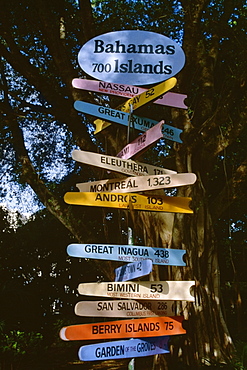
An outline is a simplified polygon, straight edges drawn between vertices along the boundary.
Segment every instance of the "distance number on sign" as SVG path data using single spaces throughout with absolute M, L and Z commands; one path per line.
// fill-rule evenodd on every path
M 169 252 L 170 251 L 166 250 L 159 249 L 155 251 L 154 255 L 158 256 L 156 257 L 165 258 L 169 258 Z
M 147 179 L 147 182 L 150 187 L 155 186 L 169 185 L 171 183 L 171 179 L 170 176 L 167 176 L 163 177 L 155 177 Z

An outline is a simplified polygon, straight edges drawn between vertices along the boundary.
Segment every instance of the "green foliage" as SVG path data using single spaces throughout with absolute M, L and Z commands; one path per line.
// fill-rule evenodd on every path
M 14 357 L 21 356 L 25 354 L 29 354 L 32 352 L 36 353 L 42 344 L 43 337 L 41 333 L 35 333 L 31 332 L 27 333 L 17 330 L 15 330 L 8 333 L 1 333 L 1 351 L 3 357 Z
M 247 342 L 238 341 L 238 339 L 235 343 L 235 351 L 231 362 L 228 366 L 229 369 L 238 370 L 245 370 L 247 367 Z

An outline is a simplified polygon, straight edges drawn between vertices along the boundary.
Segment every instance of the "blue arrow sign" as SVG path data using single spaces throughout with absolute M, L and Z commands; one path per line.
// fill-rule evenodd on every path
M 115 270 L 115 281 L 117 282 L 131 280 L 135 278 L 147 275 L 152 271 L 152 261 L 147 259 L 143 261 L 131 263 L 120 267 L 116 269 Z
M 156 248 L 143 246 L 122 245 L 88 244 L 70 244 L 67 248 L 67 252 L 70 256 L 74 257 L 94 259 L 111 260 L 127 262 L 139 262 L 147 259 L 151 260 L 153 264 L 158 265 L 163 265 L 186 266 L 186 264 L 183 260 L 183 257 L 187 250 L 175 249 Z
M 113 122 L 124 125 L 124 126 L 128 126 L 129 117 L 129 113 L 128 113 L 107 107 L 97 105 L 80 101 L 75 101 L 74 108 L 78 111 L 88 114 Z M 140 131 L 144 132 L 151 128 L 160 122 L 148 118 L 136 116 L 137 115 L 131 115 L 131 125 L 136 129 Z M 180 134 L 184 131 L 182 130 L 166 124 L 164 124 L 162 129 L 163 137 L 167 139 L 181 143 Z
M 168 346 L 169 336 L 162 337 L 157 337 L 141 339 L 120 340 L 120 341 L 107 342 L 84 346 L 80 347 L 78 354 L 81 361 L 91 361 L 102 360 L 115 359 L 128 358 L 141 357 L 153 355 L 158 354 L 170 353 Z
M 109 107 L 100 106 L 89 103 L 88 103 L 81 101 L 75 101 L 74 106 L 74 108 L 78 111 L 95 116 L 100 118 L 109 120 L 113 122 L 129 126 L 128 125 L 129 114 L 122 111 L 117 110 L 109 108 Z

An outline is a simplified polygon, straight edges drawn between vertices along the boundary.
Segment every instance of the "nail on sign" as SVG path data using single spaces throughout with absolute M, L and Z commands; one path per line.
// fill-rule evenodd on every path
M 167 79 L 177 74 L 183 68 L 185 61 L 185 56 L 181 47 L 173 40 L 161 34 L 147 31 L 137 30 L 121 30 L 107 33 L 97 36 L 85 43 L 80 50 L 78 56 L 78 61 L 81 68 L 89 75 L 94 77 L 95 79 L 117 83 L 131 83 L 139 85 L 153 84 Z
M 149 356 L 157 354 L 161 354 L 170 353 L 168 346 L 169 336 L 162 336 L 164 337 L 159 337 L 140 339 L 133 339 L 103 343 L 88 345 L 80 347 L 78 354 L 80 361 L 93 361 L 102 360 L 117 359 L 139 357 Z
M 196 175 L 192 173 L 186 173 L 184 174 L 158 175 L 152 176 L 147 176 L 129 177 L 121 179 L 119 178 L 103 180 L 96 181 L 76 184 L 76 186 L 80 192 L 109 192 L 116 193 L 114 192 L 122 193 L 153 190 L 166 188 L 170 188 L 180 186 L 189 185 L 193 184 L 196 180 Z
M 159 281 L 135 282 L 130 281 L 126 282 L 112 282 L 90 283 L 83 283 L 79 284 L 78 289 L 79 294 L 91 296 L 99 296 L 113 298 L 127 298 L 157 300 L 177 300 L 194 301 L 194 298 L 191 294 L 190 290 L 193 285 L 195 285 L 195 281 Z
M 163 265 L 186 266 L 186 263 L 182 260 L 187 250 L 177 249 L 156 248 L 143 246 L 123 245 L 79 244 L 70 244 L 67 248 L 68 255 L 72 257 L 92 259 L 110 260 L 114 261 L 131 262 L 139 262 L 144 261 L 147 259 L 152 261 L 152 264 L 159 265 Z
M 121 159 L 117 157 L 90 152 L 77 150 L 72 151 L 72 158 L 77 161 L 86 164 L 106 169 L 107 170 L 123 173 L 130 176 L 136 176 L 155 175 L 164 174 L 177 173 L 176 171 L 154 166 L 136 161 L 131 160 L 127 160 Z
M 87 206 L 118 208 L 133 210 L 151 211 L 162 212 L 189 213 L 193 213 L 193 212 L 189 205 L 192 199 L 188 197 L 180 197 L 158 196 L 150 196 L 142 195 L 135 193 L 110 193 L 102 192 L 98 193 L 84 192 L 67 192 L 64 196 L 64 201 L 68 204 Z
M 115 269 L 115 281 L 125 281 L 144 276 L 149 274 L 152 270 L 152 261 L 148 259 L 143 261 L 135 262 L 131 263 L 120 267 Z
M 173 301 L 138 300 L 138 301 L 127 299 L 123 300 L 118 300 L 96 301 L 85 301 L 77 302 L 75 306 L 75 314 L 79 316 L 92 317 L 107 317 L 130 318 L 146 317 L 169 316 L 176 316 L 175 311 L 175 306 Z
M 72 80 L 72 86 L 75 88 L 107 94 L 120 96 L 130 98 L 140 94 L 148 90 L 143 88 L 131 85 L 123 84 L 111 83 L 103 81 L 89 80 L 80 78 L 76 78 Z M 185 109 L 189 108 L 184 104 L 184 100 L 188 97 L 184 94 L 175 93 L 171 92 L 167 92 L 161 97 L 154 101 L 152 103 L 168 106 Z
M 60 338 L 63 340 L 94 340 L 103 339 L 126 338 L 131 338 L 154 337 L 170 335 L 185 334 L 186 330 L 182 328 L 183 316 L 176 316 L 174 317 L 163 317 L 128 320 L 114 321 L 99 323 L 75 325 L 64 327 L 60 330 Z

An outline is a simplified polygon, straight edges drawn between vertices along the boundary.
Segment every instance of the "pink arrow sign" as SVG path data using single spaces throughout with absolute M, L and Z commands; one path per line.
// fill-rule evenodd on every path
M 72 80 L 72 86 L 76 88 L 85 90 L 98 92 L 112 95 L 116 95 L 130 98 L 140 94 L 145 91 L 147 91 L 147 89 L 131 85 L 112 83 L 102 81 L 98 81 L 83 79 L 76 78 Z M 179 108 L 185 109 L 189 108 L 184 104 L 184 100 L 188 97 L 184 94 L 175 93 L 171 92 L 167 92 L 161 97 L 154 101 L 152 103 L 163 105 Z
M 161 130 L 164 123 L 162 119 L 158 124 L 154 126 L 143 134 L 139 136 L 133 141 L 125 146 L 117 155 L 117 157 L 121 158 L 128 159 L 132 157 L 136 154 L 142 152 L 158 140 L 163 137 L 162 131 Z

